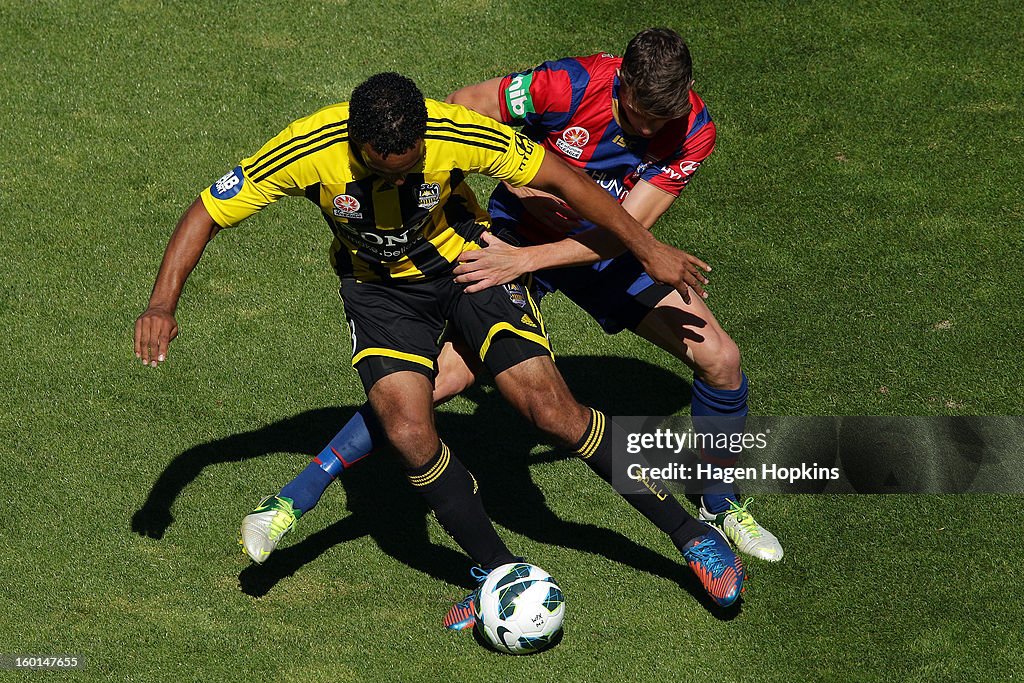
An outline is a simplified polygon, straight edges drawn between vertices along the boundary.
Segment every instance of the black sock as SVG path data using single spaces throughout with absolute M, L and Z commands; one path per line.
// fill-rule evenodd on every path
M 492 569 L 500 565 L 516 561 L 494 529 L 478 494 L 476 480 L 458 459 L 454 458 L 445 444 L 441 442 L 438 453 L 422 467 L 406 471 L 407 476 L 414 487 L 424 498 L 445 530 L 474 561 L 486 569 Z
M 630 483 L 631 491 L 618 491 L 632 506 L 661 530 L 670 536 L 675 545 L 681 550 L 692 539 L 705 533 L 707 528 L 683 509 L 673 495 L 659 482 L 652 481 L 640 482 L 630 479 L 624 479 Z M 591 408 L 591 417 L 589 425 L 580 441 L 573 447 L 573 451 L 605 481 L 612 485 L 613 475 L 612 436 L 610 428 L 606 429 L 607 420 L 603 413 Z M 635 457 L 630 462 L 637 462 Z

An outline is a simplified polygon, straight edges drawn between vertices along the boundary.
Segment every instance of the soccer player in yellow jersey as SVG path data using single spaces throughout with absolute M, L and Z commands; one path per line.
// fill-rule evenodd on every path
M 203 192 L 183 215 L 170 239 L 146 310 L 135 323 L 135 352 L 144 364 L 158 365 L 179 330 L 174 316 L 183 285 L 217 230 L 234 225 L 282 196 L 304 196 L 319 207 L 333 234 L 332 262 L 341 280 L 341 294 L 352 335 L 354 365 L 364 385 L 375 420 L 400 457 L 409 479 L 453 538 L 485 571 L 515 560 L 493 528 L 478 494 L 476 481 L 439 438 L 434 428 L 432 395 L 441 335 L 449 324 L 479 357 L 505 398 L 555 440 L 575 450 L 604 480 L 611 481 L 611 436 L 602 413 L 576 403 L 554 365 L 540 313 L 526 288 L 516 282 L 467 295 L 452 273 L 460 253 L 475 248 L 489 221 L 464 181 L 466 173 L 482 173 L 517 186 L 527 185 L 562 197 L 588 219 L 615 234 L 655 278 L 678 288 L 683 296 L 704 291 L 706 263 L 658 241 L 583 173 L 575 171 L 511 128 L 462 107 L 425 99 L 412 81 L 393 72 L 374 75 L 355 89 L 350 102 L 332 106 L 295 122 Z M 628 501 L 674 539 L 690 539 L 707 527 L 689 516 L 671 496 L 646 495 L 647 491 L 625 492 Z M 258 541 L 281 538 L 297 517 L 275 496 L 263 514 L 249 515 L 241 533 L 244 550 L 258 563 L 270 553 Z M 735 556 L 725 581 L 716 579 L 722 605 L 734 602 L 742 587 L 743 567 Z

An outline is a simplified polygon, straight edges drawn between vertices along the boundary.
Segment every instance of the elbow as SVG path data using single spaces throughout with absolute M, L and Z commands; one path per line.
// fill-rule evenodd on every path
M 222 228 L 211 216 L 200 196 L 189 207 L 179 222 L 179 228 L 187 229 L 206 243 L 213 239 Z
M 460 101 L 460 96 L 463 89 L 459 89 L 450 93 L 445 99 L 445 103 L 450 104 L 464 104 Z

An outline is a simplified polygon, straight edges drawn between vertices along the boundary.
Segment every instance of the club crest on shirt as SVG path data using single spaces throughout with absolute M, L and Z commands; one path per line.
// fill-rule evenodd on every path
M 504 284 L 503 286 L 509 297 L 511 302 L 521 308 L 525 308 L 527 302 L 525 291 L 521 285 L 515 282 Z
M 363 215 L 360 211 L 361 206 L 359 202 L 355 197 L 345 194 L 334 196 L 333 202 L 334 206 L 333 212 L 336 217 L 362 219 Z
M 425 183 L 420 185 L 417 191 L 418 207 L 429 210 L 433 208 L 439 203 L 441 190 L 439 183 Z
M 582 127 L 575 126 L 564 130 L 561 136 L 556 142 L 558 149 L 568 156 L 574 159 L 580 159 L 583 153 L 583 149 L 588 143 L 590 139 L 589 131 Z

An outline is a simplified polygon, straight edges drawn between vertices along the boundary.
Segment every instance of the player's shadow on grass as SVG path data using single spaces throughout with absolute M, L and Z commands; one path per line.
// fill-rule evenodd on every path
M 715 607 L 680 557 L 668 558 L 608 528 L 561 519 L 552 512 L 530 475 L 529 467 L 572 457 L 560 448 L 539 457 L 529 457 L 530 450 L 542 440 L 540 433 L 511 410 L 497 394 L 474 389 L 469 396 L 479 404 L 473 416 L 439 412 L 438 428 L 448 444 L 479 480 L 486 507 L 496 523 L 537 541 L 597 554 L 635 569 L 676 581 L 717 616 L 730 618 Z M 249 565 L 239 576 L 242 591 L 257 597 L 265 595 L 279 583 L 338 544 L 369 535 L 384 552 L 409 566 L 444 581 L 470 588 L 469 561 L 462 553 L 429 541 L 426 506 L 408 485 L 392 453 L 381 452 L 356 465 L 339 478 L 350 515 L 301 540 L 276 550 L 264 565 Z M 353 409 L 327 408 L 304 412 L 265 427 L 193 447 L 174 458 L 155 483 L 142 507 L 131 518 L 132 531 L 159 540 L 174 521 L 171 511 L 177 496 L 210 465 L 243 461 L 272 453 L 287 452 L 303 453 L 302 463 L 319 451 L 353 413 Z M 611 414 L 673 414 L 689 403 L 690 386 L 672 373 L 640 360 L 604 357 L 564 357 L 558 365 L 578 398 Z M 239 516 L 224 533 L 234 535 L 237 522 L 257 500 L 239 501 Z M 330 492 L 311 515 L 331 514 Z M 629 515 L 625 501 L 608 499 Z M 593 476 L 581 462 L 581 477 Z

